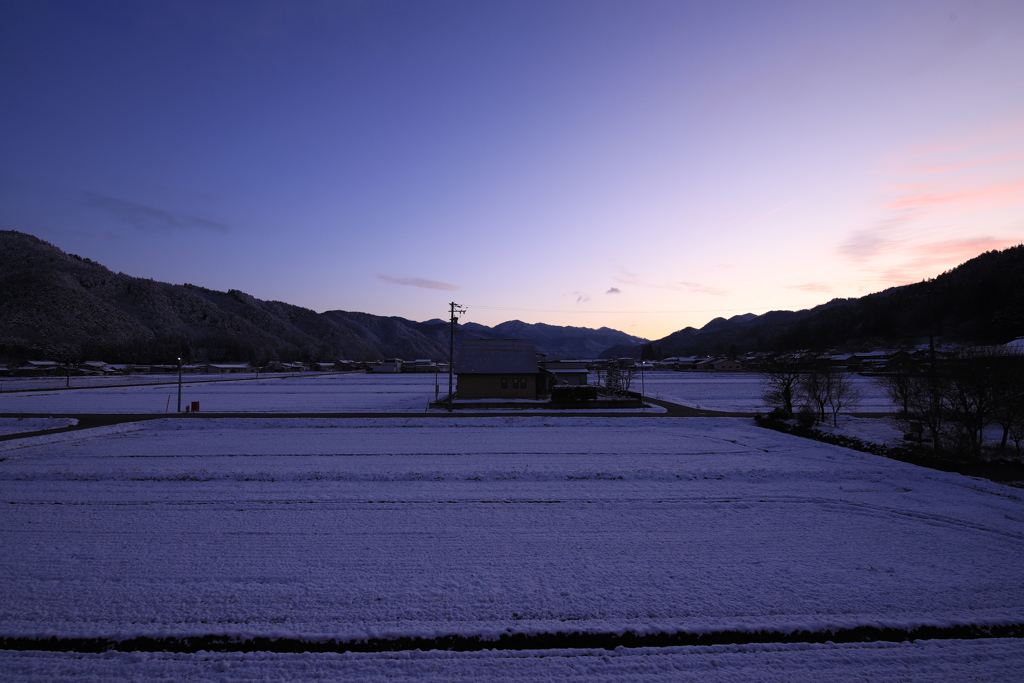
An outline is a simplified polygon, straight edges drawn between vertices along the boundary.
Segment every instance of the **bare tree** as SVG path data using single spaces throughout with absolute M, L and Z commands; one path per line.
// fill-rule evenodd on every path
M 923 368 L 905 362 L 880 381 L 897 407 L 896 419 L 910 433 L 918 425 L 922 432 L 926 429 L 934 452 L 960 458 L 981 458 L 985 447 L 985 428 L 992 424 L 999 424 L 1003 430 L 999 448 L 1005 450 L 1007 440 L 1019 433 L 1018 425 L 1024 425 L 1024 359 L 997 349 L 963 347 L 941 359 L 933 359 Z
M 800 361 L 790 356 L 775 355 L 770 357 L 763 362 L 758 369 L 762 377 L 762 383 L 765 390 L 762 397 L 767 405 L 782 409 L 788 414 L 793 414 L 793 405 L 802 371 Z
M 815 414 L 818 421 L 824 421 L 826 417 L 826 409 L 829 403 L 830 395 L 830 369 L 824 359 L 814 359 L 805 363 L 803 369 L 798 378 L 796 387 L 799 397 L 810 411 Z
M 965 347 L 958 350 L 943 366 L 944 386 L 942 409 L 946 412 L 951 428 L 950 440 L 955 454 L 976 459 L 981 458 L 985 427 L 992 422 L 995 409 L 995 396 L 993 391 L 998 364 L 990 353 L 980 349 Z
M 828 399 L 828 405 L 832 415 L 833 425 L 838 425 L 838 416 L 841 410 L 848 410 L 858 405 L 862 397 L 862 393 L 860 389 L 854 382 L 852 374 L 841 368 L 831 367 L 829 371 L 829 378 L 827 382 L 829 386 Z
M 1024 427 L 1024 356 L 1016 353 L 1000 351 L 995 361 L 998 367 L 993 376 L 993 393 L 994 407 L 992 415 L 993 421 L 1002 428 L 999 450 L 1005 452 L 1008 439 L 1016 426 Z M 1019 453 L 1019 441 L 1015 440 Z
M 838 425 L 838 414 L 844 409 L 848 409 L 859 402 L 861 393 L 855 385 L 849 372 L 844 368 L 833 365 L 826 358 L 818 358 L 804 365 L 804 369 L 798 380 L 799 395 L 810 410 L 816 414 L 819 421 L 825 421 L 830 414 L 834 425 Z

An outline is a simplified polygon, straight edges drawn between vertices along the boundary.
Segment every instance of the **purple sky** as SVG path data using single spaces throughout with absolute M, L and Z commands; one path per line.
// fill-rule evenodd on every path
M 449 300 L 470 308 L 464 319 L 491 325 L 508 319 L 618 329 L 653 339 L 718 316 L 804 307 L 935 276 L 980 252 L 1024 242 L 1024 2 L 1007 1 L 761 2 L 557 2 L 57 2 L 12 0 L 0 5 L 0 228 L 21 230 L 131 275 L 243 291 L 320 310 L 343 309 L 422 320 L 445 316 Z

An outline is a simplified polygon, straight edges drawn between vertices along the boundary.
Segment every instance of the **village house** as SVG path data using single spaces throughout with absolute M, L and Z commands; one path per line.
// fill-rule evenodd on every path
M 544 371 L 550 375 L 549 380 L 552 385 L 584 386 L 588 384 L 588 362 L 583 360 L 553 360 L 540 363 Z
M 491 340 L 475 339 L 463 341 L 454 368 L 458 381 L 457 395 L 459 399 L 493 398 L 512 399 L 538 399 L 545 391 L 532 339 L 513 339 Z
M 403 371 L 404 361 L 398 358 L 389 358 L 391 359 L 386 359 L 382 362 L 373 364 L 367 367 L 367 372 L 380 373 L 400 373 Z
M 431 359 L 416 359 L 412 361 L 404 361 L 402 372 L 427 373 L 432 373 L 437 371 L 437 366 Z
M 14 375 L 27 376 L 57 375 L 59 370 L 64 369 L 55 361 L 26 361 L 24 365 L 17 367 L 14 371 Z
M 210 363 L 205 366 L 206 373 L 219 373 L 223 374 L 246 373 L 255 372 L 254 367 L 248 363 Z

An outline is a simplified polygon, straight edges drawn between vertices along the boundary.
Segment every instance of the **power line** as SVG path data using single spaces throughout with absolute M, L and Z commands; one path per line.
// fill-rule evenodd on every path
M 615 310 L 575 309 L 545 309 L 510 307 L 491 306 L 472 304 L 473 309 L 552 313 L 587 313 L 635 315 L 656 315 L 690 313 L 704 313 L 747 312 L 753 312 L 752 308 L 712 309 L 666 310 L 658 311 Z M 774 309 L 761 307 L 766 311 Z

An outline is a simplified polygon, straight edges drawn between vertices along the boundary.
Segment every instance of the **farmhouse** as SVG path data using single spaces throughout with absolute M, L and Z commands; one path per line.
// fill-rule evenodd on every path
M 550 375 L 549 381 L 556 385 L 586 386 L 588 382 L 588 375 L 587 362 L 582 360 L 554 360 L 541 362 L 544 371 Z
M 533 340 L 524 339 L 483 340 L 464 340 L 455 364 L 455 373 L 458 379 L 457 397 L 461 399 L 489 398 L 520 399 L 536 399 L 544 393 Z
M 210 363 L 205 366 L 205 372 L 210 373 L 220 373 L 224 374 L 243 373 L 254 372 L 253 366 L 248 363 Z
M 399 373 L 403 371 L 403 360 L 398 358 L 390 358 L 381 363 L 369 367 L 367 372 L 382 373 Z

